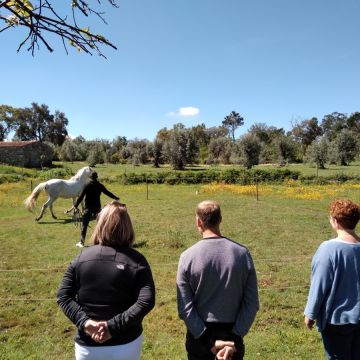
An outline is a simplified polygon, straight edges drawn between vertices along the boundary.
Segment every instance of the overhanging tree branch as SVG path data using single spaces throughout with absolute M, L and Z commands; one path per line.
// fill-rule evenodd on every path
M 47 0 L 37 0 L 36 8 L 29 0 L 0 0 L 0 13 L 3 9 L 6 14 L 0 14 L 0 21 L 6 24 L 0 31 L 0 33 L 13 27 L 20 26 L 27 28 L 30 31 L 23 41 L 19 45 L 18 52 L 26 43 L 30 43 L 28 49 L 34 55 L 35 50 L 39 48 L 41 43 L 51 52 L 54 50 L 45 37 L 47 33 L 51 33 L 61 38 L 65 50 L 68 54 L 66 43 L 67 42 L 78 50 L 91 55 L 94 51 L 99 55 L 105 57 L 100 48 L 103 45 L 116 49 L 118 48 L 102 35 L 91 32 L 88 27 L 80 28 L 77 23 L 77 11 L 86 17 L 94 15 L 100 19 L 106 24 L 103 13 L 95 10 L 85 0 L 72 0 L 71 11 L 72 9 L 72 21 L 68 20 L 68 16 L 62 16 L 55 10 L 53 5 Z M 107 0 L 112 6 L 117 7 L 115 0 Z

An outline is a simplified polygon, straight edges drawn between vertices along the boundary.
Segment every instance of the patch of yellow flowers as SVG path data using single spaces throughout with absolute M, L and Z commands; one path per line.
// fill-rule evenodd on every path
M 340 196 L 350 190 L 360 190 L 360 184 L 341 184 L 319 185 L 306 185 L 302 184 L 298 181 L 292 180 L 288 180 L 287 182 L 281 185 L 276 185 L 258 184 L 258 196 L 268 196 L 273 195 L 285 198 L 308 200 L 320 200 L 322 199 Z M 242 185 L 218 183 L 203 185 L 201 189 L 202 192 L 211 194 L 221 192 L 229 192 L 241 196 L 256 196 L 256 185 Z
M 30 195 L 31 191 L 30 190 L 30 186 L 29 188 L 25 188 L 23 183 L 5 183 L 0 185 L 0 203 L 5 204 L 10 204 L 13 206 L 18 206 L 19 204 L 23 205 L 22 204 L 26 196 Z

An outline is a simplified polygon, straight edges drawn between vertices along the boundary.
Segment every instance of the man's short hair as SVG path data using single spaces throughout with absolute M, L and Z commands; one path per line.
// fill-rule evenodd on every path
M 206 229 L 218 227 L 221 222 L 222 219 L 220 207 L 218 203 L 209 199 L 198 204 L 197 208 L 196 209 L 196 215 L 199 217 L 203 224 Z
M 98 177 L 98 176 L 97 172 L 92 172 L 90 176 L 90 177 L 92 180 L 96 180 Z

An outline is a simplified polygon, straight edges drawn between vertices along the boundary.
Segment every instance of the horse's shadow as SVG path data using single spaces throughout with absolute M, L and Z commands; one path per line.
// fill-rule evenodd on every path
M 38 224 L 43 224 L 52 225 L 61 223 L 62 224 L 67 224 L 72 222 L 74 221 L 70 218 L 68 219 L 58 219 L 51 221 L 38 221 Z
M 141 242 L 136 242 L 133 244 L 133 248 L 140 248 L 146 246 L 147 242 L 148 241 L 139 241 Z

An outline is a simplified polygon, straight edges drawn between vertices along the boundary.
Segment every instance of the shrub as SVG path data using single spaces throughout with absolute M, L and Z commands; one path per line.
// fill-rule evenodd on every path
M 44 171 L 39 172 L 38 178 L 44 180 L 48 180 L 58 178 L 68 178 L 68 177 L 73 175 L 71 169 L 67 168 L 54 168 L 56 169 L 52 169 Z
M 23 180 L 26 176 L 20 174 L 16 174 L 16 173 L 14 174 L 0 174 L 0 184 L 7 183 L 14 183 Z

